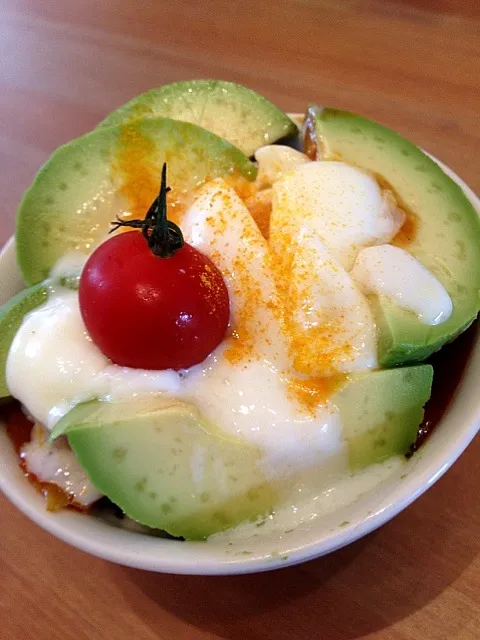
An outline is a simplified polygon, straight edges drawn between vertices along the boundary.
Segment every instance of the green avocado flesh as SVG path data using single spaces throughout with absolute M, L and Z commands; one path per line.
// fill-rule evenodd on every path
M 165 408 L 157 400 L 144 403 L 112 403 L 93 401 L 78 405 L 59 422 L 52 433 L 52 439 L 65 432 L 76 456 L 95 486 L 134 519 L 150 527 L 162 529 L 173 535 L 195 540 L 203 539 L 214 533 L 231 527 L 242 521 L 266 514 L 271 511 L 277 500 L 275 488 L 265 478 L 259 464 L 261 454 L 257 448 L 241 440 L 228 435 L 202 420 L 194 407 L 179 403 Z
M 391 188 L 399 204 L 409 215 L 410 220 L 393 243 L 403 247 L 432 272 L 448 291 L 453 303 L 453 313 L 448 320 L 436 326 L 430 326 L 423 323 L 413 314 L 400 308 L 384 296 L 373 297 L 373 302 L 378 328 L 379 363 L 383 368 L 422 361 L 469 326 L 476 317 L 480 307 L 480 221 L 477 213 L 460 187 L 429 157 L 417 147 L 397 134 L 379 124 L 353 114 L 332 109 L 309 107 L 306 119 L 307 137 L 315 143 L 320 157 L 324 159 L 339 159 L 372 172 Z
M 290 118 L 264 97 L 245 87 L 231 82 L 212 80 L 195 80 L 175 83 L 151 90 L 136 97 L 109 115 L 99 126 L 101 127 L 120 124 L 141 118 L 162 116 L 196 124 L 224 138 L 249 156 L 259 147 L 272 143 L 281 138 L 298 133 L 298 129 Z
M 105 237 L 117 215 L 131 210 L 142 218 L 159 191 L 161 166 L 168 160 L 168 181 L 173 194 L 187 193 L 206 179 L 232 175 L 254 180 L 257 168 L 243 153 L 221 138 L 195 125 L 164 118 L 152 118 L 137 121 L 128 125 L 100 128 L 57 149 L 39 172 L 22 200 L 17 218 L 16 239 L 18 264 L 27 285 L 35 284 L 45 279 L 59 258 L 71 251 L 80 251 L 88 254 Z M 145 211 L 137 211 L 140 202 Z
M 22 291 L 11 299 L 0 308 L 0 398 L 8 397 L 10 395 L 6 383 L 6 363 L 9 350 L 12 342 L 20 326 L 25 315 L 37 307 L 43 304 L 48 299 L 48 285 L 43 282 Z
M 153 400 L 115 403 L 111 402 L 93 401 L 78 405 L 57 424 L 51 435 L 52 439 L 65 434 L 76 456 L 97 489 L 106 495 L 130 517 L 145 525 L 188 539 L 203 539 L 212 534 L 273 511 L 279 500 L 280 486 L 267 480 L 260 465 L 261 453 L 258 448 L 207 423 L 193 406 L 179 402 L 168 407 L 158 398 Z M 376 372 L 355 377 L 332 399 L 340 412 L 349 452 L 350 465 L 353 470 L 382 461 L 391 456 L 406 453 L 414 440 L 423 415 L 423 406 L 429 397 L 432 379 L 432 369 L 428 364 L 415 367 Z
M 355 377 L 332 399 L 340 411 L 343 427 L 343 433 L 348 445 L 350 467 L 354 470 L 383 461 L 392 456 L 405 454 L 416 439 L 418 428 L 423 418 L 423 408 L 430 396 L 433 376 L 433 369 L 429 364 L 409 367 L 372 372 Z

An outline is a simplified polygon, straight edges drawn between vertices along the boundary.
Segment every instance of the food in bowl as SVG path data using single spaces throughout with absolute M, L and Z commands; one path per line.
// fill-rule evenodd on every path
M 312 516 L 307 504 L 319 498 L 345 504 L 380 482 L 415 450 L 434 373 L 429 357 L 466 330 L 479 311 L 480 225 L 476 212 L 460 188 L 420 149 L 378 124 L 346 112 L 309 106 L 301 131 L 291 119 L 259 95 L 237 84 L 215 81 L 194 81 L 171 85 L 143 94 L 109 116 L 97 129 L 57 150 L 39 173 L 20 205 L 16 233 L 17 258 L 27 288 L 1 308 L 1 393 L 17 400 L 23 413 L 11 408 L 7 424 L 27 476 L 48 496 L 48 509 L 71 507 L 97 514 L 113 504 L 126 522 L 188 540 L 202 540 L 232 528 L 280 520 L 286 528 Z

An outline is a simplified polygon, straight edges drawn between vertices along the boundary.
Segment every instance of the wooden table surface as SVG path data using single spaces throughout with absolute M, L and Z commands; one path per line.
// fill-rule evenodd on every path
M 386 0 L 246 0 L 235 2 L 181 0 L 138 2 L 121 0 L 0 0 L 0 242 L 11 235 L 17 202 L 36 171 L 55 147 L 91 129 L 106 113 L 138 92 L 175 80 L 202 77 L 216 77 L 242 82 L 264 93 L 287 111 L 301 111 L 309 100 L 367 114 L 399 130 L 453 167 L 476 191 L 480 191 L 480 96 L 480 2 L 455 0 L 394 1 Z M 451 471 L 410 508 L 376 533 L 331 556 L 269 574 L 219 578 L 156 575 L 117 566 L 90 557 L 47 535 L 0 497 L 0 636 L 1 640 L 184 639 L 293 639 L 472 640 L 480 638 L 480 515 L 478 498 L 480 445 L 478 438 Z

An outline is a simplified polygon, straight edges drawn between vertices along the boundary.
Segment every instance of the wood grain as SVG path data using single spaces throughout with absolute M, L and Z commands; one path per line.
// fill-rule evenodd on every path
M 0 0 L 0 242 L 12 233 L 17 202 L 36 171 L 54 148 L 92 128 L 106 113 L 140 91 L 175 80 L 199 77 L 216 77 L 239 81 L 256 88 L 287 110 L 302 111 L 309 100 L 341 107 L 369 115 L 396 129 L 441 158 L 479 192 L 480 127 L 478 82 L 480 77 L 480 4 L 475 0 L 371 1 L 349 0 L 244 0 L 240 3 L 215 0 L 192 1 L 64 0 Z M 480 513 L 478 500 L 480 444 L 478 439 L 445 477 L 413 506 L 379 531 L 344 550 L 302 566 L 256 576 L 210 578 L 157 575 L 114 566 L 69 548 L 33 525 L 4 500 L 0 498 L 0 638 L 29 640 L 158 639 L 291 639 L 473 640 L 480 637 Z

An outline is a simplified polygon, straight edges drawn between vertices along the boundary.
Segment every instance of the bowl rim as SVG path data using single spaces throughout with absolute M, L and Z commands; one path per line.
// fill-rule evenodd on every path
M 455 438 L 453 447 L 445 447 L 436 455 L 421 457 L 421 472 L 410 474 L 407 480 L 393 488 L 386 501 L 381 502 L 371 514 L 318 541 L 301 545 L 289 550 L 288 560 L 280 556 L 266 559 L 265 555 L 249 557 L 238 557 L 221 560 L 214 558 L 202 558 L 202 551 L 208 543 L 182 542 L 149 538 L 143 534 L 123 531 L 107 525 L 112 531 L 94 538 L 88 537 L 86 529 L 78 518 L 86 519 L 84 514 L 51 514 L 45 510 L 44 504 L 30 498 L 29 493 L 35 493 L 26 481 L 8 480 L 8 476 L 0 472 L 0 489 L 9 500 L 32 521 L 61 540 L 92 555 L 120 564 L 150 571 L 196 575 L 221 575 L 250 573 L 271 570 L 296 564 L 330 553 L 364 536 L 384 524 L 402 511 L 436 482 L 460 456 L 478 432 L 480 421 L 480 397 L 470 412 L 470 418 L 461 426 Z M 9 268 L 14 276 L 17 270 L 15 257 L 15 240 L 13 235 L 0 251 L 0 273 Z M 439 165 L 463 190 L 480 216 L 480 200 L 458 175 L 435 157 L 431 156 Z M 155 540 L 158 553 L 149 548 L 143 551 L 135 548 L 138 538 L 142 539 L 142 546 L 148 546 L 145 540 Z M 3 469 L 3 451 L 0 445 L 0 469 Z M 480 340 L 476 339 L 476 349 L 480 352 Z M 466 365 L 469 371 L 473 368 L 470 363 Z M 112 544 L 112 537 L 119 545 Z M 173 553 L 174 548 L 181 551 Z

